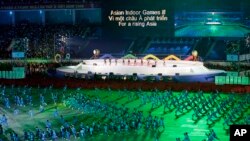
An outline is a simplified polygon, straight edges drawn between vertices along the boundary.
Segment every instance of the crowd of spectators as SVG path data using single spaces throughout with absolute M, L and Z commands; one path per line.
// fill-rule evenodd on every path
M 56 73 L 56 68 L 60 67 L 60 65 L 76 65 L 75 63 L 71 62 L 65 62 L 61 64 L 55 63 L 41 63 L 31 62 L 33 63 L 28 63 L 26 66 L 27 70 L 26 68 L 26 74 L 29 75 L 48 75 L 46 74 L 52 75 Z
M 189 54 L 191 50 L 194 46 L 199 40 L 199 38 L 164 38 L 155 38 L 150 41 L 150 46 L 145 52 L 145 53 L 160 54 L 167 54 L 184 55 L 189 55 Z
M 77 65 L 77 63 L 71 62 L 63 62 L 60 64 L 56 63 L 38 62 L 27 62 L 16 60 L 17 61 L 7 62 L 0 62 L 0 71 L 10 71 L 14 68 L 12 67 L 25 67 L 26 69 L 26 73 L 27 75 L 40 74 L 44 74 L 51 73 L 56 70 L 56 68 L 60 67 L 60 65 Z
M 237 71 L 235 72 L 241 71 L 245 71 L 250 69 L 250 66 L 248 65 L 243 64 L 239 64 L 231 62 L 231 63 L 227 65 L 222 65 L 218 64 L 214 63 L 216 64 L 211 63 L 207 63 L 203 64 L 208 68 L 213 69 L 221 69 L 227 71 Z
M 1 34 L 0 35 L 0 58 L 9 58 L 11 55 L 11 50 L 13 49 L 11 45 L 12 42 L 17 39 L 28 39 L 28 45 L 26 49 L 25 48 L 26 56 L 26 57 L 31 58 L 49 58 L 53 57 L 55 41 L 55 36 L 58 35 L 67 35 L 68 37 L 72 37 L 79 36 L 83 38 L 85 38 L 92 35 L 91 34 L 96 30 L 94 28 L 86 26 L 87 25 L 45 25 L 45 26 L 26 23 L 25 23 L 14 26 L 2 26 L 0 30 Z

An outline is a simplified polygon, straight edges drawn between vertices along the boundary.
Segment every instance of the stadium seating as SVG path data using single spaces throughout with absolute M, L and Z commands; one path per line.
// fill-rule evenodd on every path
M 16 25 L 15 27 L 9 26 L 2 26 L 1 31 L 0 41 L 0 50 L 2 53 L 0 54 L 0 58 L 8 57 L 12 56 L 10 55 L 12 48 L 13 50 L 11 43 L 16 41 L 16 39 L 21 39 L 28 38 L 29 42 L 28 47 L 24 47 L 26 51 L 26 56 L 29 58 L 42 58 L 46 57 L 53 58 L 54 52 L 53 50 L 56 44 L 59 39 L 55 39 L 55 35 L 67 35 L 68 33 L 68 36 L 73 37 L 77 36 L 83 38 L 87 38 L 92 35 L 95 31 L 94 29 L 84 26 L 80 25 L 48 25 L 44 26 L 40 25 L 36 25 L 27 23 L 22 23 L 24 24 Z

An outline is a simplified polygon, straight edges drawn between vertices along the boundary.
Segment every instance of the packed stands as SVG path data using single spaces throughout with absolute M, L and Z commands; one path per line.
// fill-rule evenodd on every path
M 2 29 L 0 39 L 1 52 L 0 58 L 3 58 L 10 57 L 10 53 L 12 49 L 11 45 L 12 41 L 18 38 L 28 38 L 29 42 L 29 44 L 27 48 L 26 49 L 27 57 L 30 58 L 49 58 L 53 57 L 55 41 L 55 35 L 67 35 L 68 33 L 68 36 L 73 37 L 77 36 L 82 38 L 85 39 L 92 35 L 92 33 L 96 31 L 95 30 L 94 28 L 87 27 L 83 25 L 48 25 L 44 26 L 31 24 L 22 24 L 18 25 L 14 26 L 16 27 L 8 26 L 4 26 Z

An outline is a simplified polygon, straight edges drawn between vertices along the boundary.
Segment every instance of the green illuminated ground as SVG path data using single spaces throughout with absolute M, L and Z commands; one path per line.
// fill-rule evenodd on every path
M 244 27 L 240 25 L 188 25 L 176 30 L 175 35 L 175 36 L 180 37 L 189 37 L 187 36 L 196 37 L 208 37 L 206 36 L 215 37 L 243 37 L 248 33 L 250 32 L 250 29 L 246 27 Z
M 191 141 L 200 141 L 207 138 L 205 134 L 210 130 L 208 129 L 214 129 L 217 135 L 221 141 L 229 141 L 229 134 L 223 128 L 224 117 L 221 118 L 209 127 L 206 122 L 207 116 L 205 116 L 196 122 L 192 120 L 193 109 L 183 115 L 179 116 L 178 119 L 175 115 L 176 108 L 169 112 L 163 113 L 163 105 L 153 110 L 151 110 L 151 103 L 147 103 L 145 106 L 140 106 L 140 99 L 136 98 L 132 100 L 128 100 L 128 96 L 134 93 L 134 91 L 129 91 L 125 93 L 122 93 L 118 91 L 108 90 L 81 90 L 77 92 L 87 96 L 91 99 L 95 97 L 99 97 L 102 103 L 107 103 L 116 105 L 121 107 L 123 103 L 126 107 L 130 108 L 130 112 L 135 108 L 141 109 L 146 117 L 150 111 L 152 111 L 152 116 L 164 117 L 166 129 L 161 128 L 159 129 L 160 133 L 160 141 L 174 141 L 177 137 L 184 138 L 183 133 L 188 131 Z M 52 127 L 59 130 L 60 126 L 59 119 L 53 117 L 54 108 L 55 106 L 52 102 L 50 92 L 45 93 L 46 98 L 45 100 L 48 104 L 45 109 L 44 113 L 38 113 L 39 105 L 39 94 L 43 92 L 43 89 L 34 89 L 34 87 L 32 91 L 34 95 L 33 100 L 38 102 L 34 106 L 35 116 L 31 119 L 28 114 L 28 110 L 33 107 L 21 107 L 21 113 L 17 116 L 13 116 L 13 109 L 6 109 L 2 104 L 0 109 L 1 113 L 5 113 L 9 119 L 10 128 L 23 136 L 23 130 L 30 130 L 34 131 L 36 125 L 37 126 L 45 130 L 45 122 L 48 118 L 52 123 Z M 110 132 L 109 136 L 105 135 L 101 133 L 97 133 L 92 137 L 86 137 L 85 140 L 98 141 L 103 141 L 101 140 L 110 141 L 136 141 L 134 140 L 143 141 L 154 141 L 155 130 L 142 130 L 136 131 L 132 131 L 128 133 L 112 133 Z M 67 107 L 62 103 L 57 103 L 59 115 L 63 115 L 67 120 L 72 121 L 72 117 L 75 116 L 77 117 L 79 121 L 78 123 L 82 122 L 86 124 L 84 125 L 92 124 L 93 121 L 99 121 L 104 122 L 104 120 L 94 114 L 87 114 L 81 111 Z M 237 121 L 236 123 L 242 123 L 245 117 L 250 114 L 250 109 L 244 111 L 241 117 Z M 66 97 L 71 97 L 75 94 L 76 90 L 67 90 L 65 94 Z M 234 97 L 235 103 L 244 99 L 245 97 L 235 94 Z M 62 91 L 61 89 L 52 89 L 51 92 L 57 92 L 61 94 L 59 98 L 61 101 Z M 227 98 L 230 94 L 219 94 L 222 98 L 221 100 Z M 178 97 L 182 94 L 179 92 L 174 92 L 174 97 Z M 192 97 L 198 93 L 189 93 L 189 96 Z M 151 95 L 151 92 L 143 92 L 143 94 Z M 211 94 L 205 94 L 205 98 L 211 96 Z M 79 127 L 79 124 L 75 125 Z M 76 140 L 73 137 L 72 140 Z

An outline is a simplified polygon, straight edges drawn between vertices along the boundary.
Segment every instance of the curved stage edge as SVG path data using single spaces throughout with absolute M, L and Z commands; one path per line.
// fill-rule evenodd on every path
M 140 88 L 140 89 L 145 90 L 152 90 L 156 88 L 160 90 L 164 90 L 171 89 L 174 91 L 180 91 L 184 90 L 195 91 L 201 90 L 205 92 L 212 92 L 216 90 L 221 91 L 219 92 L 229 93 L 233 92 L 241 94 L 245 94 L 250 93 L 250 86 L 248 85 L 216 85 L 213 83 L 186 83 L 168 82 L 160 81 L 152 82 L 146 81 L 118 80 L 87 80 L 71 78 L 55 78 L 39 76 L 31 76 L 33 77 L 28 77 L 24 79 L 17 80 L 0 79 L 0 85 L 12 85 L 23 86 L 28 85 L 33 87 L 37 87 L 38 85 L 41 87 L 46 87 L 52 85 L 56 88 L 61 88 L 65 86 L 66 85 L 70 88 L 82 88 L 87 89 L 102 88 L 121 89 L 136 90 Z

